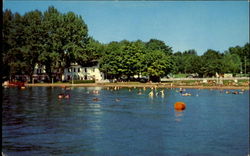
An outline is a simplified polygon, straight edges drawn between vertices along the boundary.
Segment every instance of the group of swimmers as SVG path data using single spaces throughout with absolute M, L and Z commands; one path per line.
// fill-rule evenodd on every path
M 178 92 L 178 89 L 177 92 L 181 93 L 182 96 L 191 96 L 193 94 L 189 93 L 185 92 L 187 93 L 183 93 L 187 90 L 186 89 L 180 88 Z
M 58 95 L 58 99 L 64 99 L 62 98 L 69 99 L 70 98 L 70 94 L 66 93 L 61 93 L 59 94 Z M 67 86 L 63 87 L 65 86 L 61 87 L 65 90 L 71 90 L 71 88 L 69 87 L 65 87 Z
M 155 96 L 153 95 L 158 96 L 160 93 L 163 98 L 165 94 L 164 92 L 164 89 L 160 90 L 162 91 L 157 92 L 156 91 L 154 95 L 154 91 L 151 87 L 151 90 L 148 95 L 151 97 Z
M 227 90 L 225 93 L 228 94 L 243 94 L 244 93 L 244 89 L 240 90 L 242 91 L 232 91 L 232 92 Z
M 150 97 L 161 95 L 163 98 L 164 96 L 164 89 L 161 90 L 157 92 L 157 87 L 155 86 L 156 87 L 151 87 L 151 91 L 148 94 L 149 98 Z M 185 89 L 181 88 L 178 90 L 175 91 L 181 93 L 182 96 L 190 96 L 193 94 L 185 92 L 187 90 Z M 228 94 L 242 94 L 244 93 L 244 89 L 240 90 L 242 91 L 232 91 L 232 92 L 227 90 L 225 93 Z M 70 95 L 65 93 L 66 94 L 58 94 L 58 99 L 64 99 L 62 98 L 69 99 L 70 97 Z M 108 86 L 107 90 L 112 90 L 110 91 L 117 90 L 118 90 L 122 87 L 117 87 L 109 88 Z M 94 90 L 90 93 L 97 95 L 99 94 L 99 91 L 98 90 Z M 138 93 L 136 94 L 138 95 L 142 95 L 143 93 L 142 94 L 142 89 L 139 89 Z M 99 101 L 99 99 L 97 98 L 93 98 L 93 101 Z M 116 97 L 115 101 L 118 102 L 121 100 L 117 98 Z M 66 90 L 70 90 L 70 88 L 68 87 L 63 88 Z M 146 87 L 143 87 L 144 92 L 146 89 Z M 131 88 L 129 88 L 129 92 L 131 92 Z M 136 88 L 135 86 L 134 88 Z
M 70 94 L 58 94 L 58 99 L 64 99 L 62 98 L 69 99 L 70 98 Z

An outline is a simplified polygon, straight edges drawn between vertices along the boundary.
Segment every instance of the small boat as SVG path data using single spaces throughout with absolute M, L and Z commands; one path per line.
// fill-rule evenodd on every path
M 5 81 L 3 84 L 3 86 L 18 87 L 20 88 L 25 86 L 25 84 L 26 83 L 17 81 L 15 82 L 12 81 L 8 82 L 10 81 Z

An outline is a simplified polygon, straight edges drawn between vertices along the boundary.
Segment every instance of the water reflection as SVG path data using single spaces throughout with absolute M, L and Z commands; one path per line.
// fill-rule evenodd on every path
M 183 115 L 184 117 L 184 112 L 179 110 L 175 110 L 175 121 L 179 122 L 182 121 Z
M 158 92 L 158 96 L 149 97 L 150 88 L 115 88 L 76 87 L 69 89 L 54 87 L 31 87 L 24 90 L 13 88 L 3 89 L 3 136 L 3 151 L 10 155 L 59 155 L 63 154 L 72 155 L 182 155 L 228 155 L 228 151 L 234 155 L 246 155 L 248 147 L 248 126 L 247 126 L 249 110 L 249 93 L 235 95 L 231 94 L 224 94 L 216 90 L 198 90 L 186 89 L 193 95 L 199 94 L 199 96 L 191 96 L 185 97 L 175 90 L 165 89 L 153 89 L 154 93 Z M 173 104 L 178 101 L 184 101 L 187 105 L 188 109 L 182 112 L 175 111 Z M 58 99 L 57 95 L 61 93 L 66 93 L 71 95 L 69 99 Z M 160 95 L 160 91 L 164 92 L 164 97 Z M 92 92 L 98 90 L 98 95 Z M 93 98 L 98 98 L 98 101 L 93 101 Z

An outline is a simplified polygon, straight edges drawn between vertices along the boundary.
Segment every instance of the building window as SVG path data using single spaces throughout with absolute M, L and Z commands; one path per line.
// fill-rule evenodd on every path
M 71 71 L 69 67 L 68 70 L 69 74 Z
M 40 69 L 40 73 L 42 73 L 42 69 Z
M 85 72 L 87 72 L 87 68 L 85 68 Z
M 37 74 L 39 74 L 39 69 L 37 69 Z
M 76 72 L 76 68 L 74 68 L 74 72 Z
M 80 68 L 78 68 L 78 72 L 80 72 Z

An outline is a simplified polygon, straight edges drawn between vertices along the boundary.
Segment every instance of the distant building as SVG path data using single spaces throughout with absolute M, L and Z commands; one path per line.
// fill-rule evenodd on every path
M 62 77 L 62 80 L 72 80 L 72 76 L 74 80 L 94 80 L 99 81 L 104 79 L 104 74 L 99 70 L 99 66 L 96 62 L 96 64 L 92 64 L 88 66 L 83 67 L 79 65 L 76 63 L 72 63 L 70 67 L 64 69 L 64 73 Z
M 36 64 L 34 70 L 33 75 L 32 77 L 35 82 L 41 82 L 45 81 L 49 79 L 48 74 L 46 72 L 46 67 L 43 65 Z M 55 69 L 54 71 L 53 69 L 52 75 L 54 79 L 54 81 L 60 81 L 61 79 L 61 74 L 59 69 Z
M 104 74 L 99 70 L 99 66 L 98 62 L 93 62 L 89 64 L 88 65 L 83 67 L 81 66 L 76 63 L 72 63 L 70 67 L 64 69 L 63 73 L 58 69 L 53 70 L 52 75 L 53 79 L 52 79 L 54 82 L 63 80 L 62 81 L 66 80 L 67 81 L 72 80 L 72 76 L 73 78 L 73 80 L 91 80 L 100 81 L 104 80 Z M 46 67 L 43 65 L 36 64 L 34 69 L 31 81 L 36 83 L 37 82 L 47 82 L 49 79 L 49 77 L 47 73 L 46 72 Z M 22 81 L 27 81 L 29 80 L 29 76 L 27 75 L 22 74 L 18 75 L 15 75 L 14 79 Z

